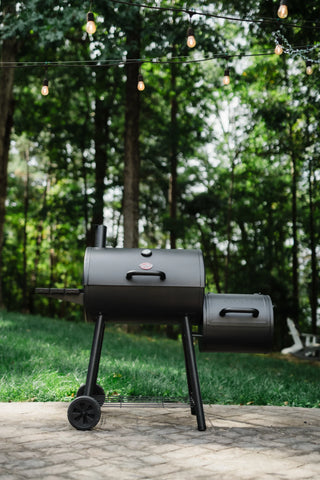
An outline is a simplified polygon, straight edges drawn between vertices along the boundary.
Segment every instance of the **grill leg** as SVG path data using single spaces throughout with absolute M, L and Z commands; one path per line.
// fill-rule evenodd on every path
M 83 395 L 88 396 L 93 396 L 95 386 L 96 386 L 102 346 L 104 334 L 105 323 L 103 315 L 99 314 L 96 321 L 91 351 L 90 355 L 90 359 L 88 369 L 86 382 L 84 390 Z
M 186 316 L 182 324 L 182 335 L 185 359 L 186 367 L 186 371 L 189 391 L 189 395 L 191 406 L 191 412 L 197 416 L 198 431 L 202 431 L 206 430 L 206 427 L 201 394 L 195 354 L 193 343 L 191 328 L 188 316 Z

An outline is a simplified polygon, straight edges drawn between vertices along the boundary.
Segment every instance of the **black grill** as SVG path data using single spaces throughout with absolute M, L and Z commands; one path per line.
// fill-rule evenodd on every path
M 193 342 L 193 336 L 199 337 L 200 351 L 207 352 L 220 351 L 265 352 L 271 349 L 273 330 L 273 310 L 270 297 L 263 295 L 205 294 L 205 273 L 202 253 L 198 250 L 125 249 L 105 248 L 106 228 L 98 225 L 96 236 L 95 247 L 87 248 L 84 260 L 83 289 L 75 289 L 37 288 L 36 293 L 55 298 L 82 304 L 88 318 L 95 321 L 95 327 L 87 375 L 86 384 L 79 388 L 76 399 L 72 401 L 68 409 L 68 418 L 71 425 L 80 430 L 87 430 L 92 428 L 98 423 L 101 413 L 100 409 L 105 400 L 105 394 L 101 386 L 96 384 L 106 321 L 115 322 L 159 323 L 168 324 L 175 323 L 181 325 L 191 412 L 197 417 L 198 429 L 202 431 L 206 428 Z M 198 333 L 192 334 L 194 326 Z

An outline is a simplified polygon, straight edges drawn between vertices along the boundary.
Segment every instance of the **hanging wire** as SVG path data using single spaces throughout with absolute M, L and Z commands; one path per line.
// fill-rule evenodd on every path
M 42 67 L 48 65 L 51 67 L 92 67 L 96 68 L 117 66 L 129 64 L 139 64 L 143 63 L 156 64 L 188 64 L 206 62 L 221 58 L 225 59 L 252 57 L 269 56 L 274 55 L 274 51 L 268 51 L 257 53 L 249 53 L 227 54 L 225 53 L 213 54 L 207 57 L 194 58 L 192 59 L 186 56 L 180 56 L 168 58 L 152 58 L 136 59 L 132 58 L 124 59 L 111 59 L 103 61 L 102 60 L 96 61 L 90 60 L 86 61 L 82 60 L 59 61 L 43 62 L 32 61 L 20 62 L 0 62 L 0 68 L 27 68 Z M 320 44 L 312 45 L 291 46 L 280 31 L 272 33 L 274 41 L 281 44 L 284 52 L 290 54 L 293 58 L 300 57 L 306 60 L 311 60 L 315 63 L 320 63 L 320 59 L 311 59 L 309 54 L 316 51 L 320 48 Z
M 215 54 L 208 57 L 193 59 L 188 59 L 184 56 L 180 57 L 172 57 L 168 59 L 155 58 L 135 59 L 130 58 L 126 59 L 99 61 L 55 61 L 49 62 L 51 67 L 96 67 L 94 68 L 116 66 L 130 64 L 142 64 L 140 62 L 152 64 L 187 64 L 205 62 L 221 58 L 225 58 L 226 54 Z M 31 68 L 44 66 L 47 62 L 0 62 L 0 67 L 5 68 Z M 264 53 L 244 54 L 244 53 L 228 55 L 228 58 L 238 58 L 249 57 L 268 56 L 273 55 L 273 52 L 269 51 Z
M 203 16 L 210 18 L 214 18 L 221 19 L 238 22 L 259 23 L 265 23 L 278 24 L 280 19 L 271 17 L 262 17 L 258 19 L 256 18 L 246 17 L 240 18 L 231 16 L 221 15 L 185 8 L 171 7 L 167 6 L 163 7 L 141 3 L 134 2 L 130 2 L 123 0 L 110 0 L 112 3 L 125 5 L 128 6 L 134 6 L 142 8 L 151 9 L 161 11 L 179 12 L 189 14 Z M 302 25 L 297 23 L 291 23 L 285 22 L 285 27 L 302 28 L 320 29 L 320 25 L 309 25 L 309 21 L 308 23 Z
M 140 63 L 159 64 L 187 64 L 205 62 L 220 58 L 235 58 L 254 57 L 274 55 L 274 52 L 267 52 L 255 53 L 225 54 L 227 53 L 215 54 L 208 57 L 198 58 L 191 58 L 184 56 L 174 57 L 169 59 L 165 58 L 127 59 L 110 59 L 105 61 L 81 60 L 58 61 L 46 62 L 0 62 L 0 68 L 31 68 L 39 66 L 50 65 L 52 67 L 95 67 L 93 68 L 103 67 L 122 66 L 129 63 L 134 64 Z M 269 20 L 275 23 L 275 19 L 258 19 L 238 18 L 213 14 L 197 11 L 193 9 L 170 7 L 161 7 L 122 0 L 111 0 L 111 2 L 130 6 L 139 6 L 139 7 L 165 11 L 173 11 L 184 12 L 188 14 L 190 18 L 190 23 L 193 15 L 203 15 L 209 17 L 220 18 L 234 21 L 263 22 Z M 290 54 L 293 58 L 300 57 L 305 60 L 312 60 L 313 63 L 320 63 L 320 60 L 310 58 L 310 54 L 314 52 L 320 48 L 320 44 L 297 46 L 291 46 L 279 29 L 271 34 L 274 40 L 283 47 L 283 52 Z M 290 26 L 290 24 L 281 22 L 281 27 Z M 92 0 L 90 3 L 90 10 L 92 5 Z M 294 24 L 295 26 L 303 27 L 300 25 Z M 320 28 L 319 25 L 313 28 Z M 277 19 L 277 26 L 279 24 Z

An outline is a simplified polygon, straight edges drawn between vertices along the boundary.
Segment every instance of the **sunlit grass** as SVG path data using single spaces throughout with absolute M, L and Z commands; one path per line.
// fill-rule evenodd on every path
M 69 401 L 75 396 L 79 386 L 85 382 L 94 327 L 93 324 L 77 323 L 21 314 L 0 312 L 0 401 Z M 313 364 L 306 362 L 291 362 L 276 355 L 267 356 L 259 355 L 223 353 L 207 354 L 199 353 L 196 346 L 200 383 L 204 403 L 231 404 L 279 405 L 310 407 L 320 407 L 320 361 Z M 107 325 L 100 365 L 98 382 L 104 389 L 107 395 L 111 394 L 179 398 L 187 396 L 187 385 L 185 373 L 183 350 L 181 342 L 142 335 L 127 334 L 116 327 Z

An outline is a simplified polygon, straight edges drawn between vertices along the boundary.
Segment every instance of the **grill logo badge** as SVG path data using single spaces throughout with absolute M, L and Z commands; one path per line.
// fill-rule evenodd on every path
M 148 262 L 144 262 L 140 264 L 139 263 L 139 267 L 144 270 L 148 270 L 152 269 L 153 265 L 153 264 Z

